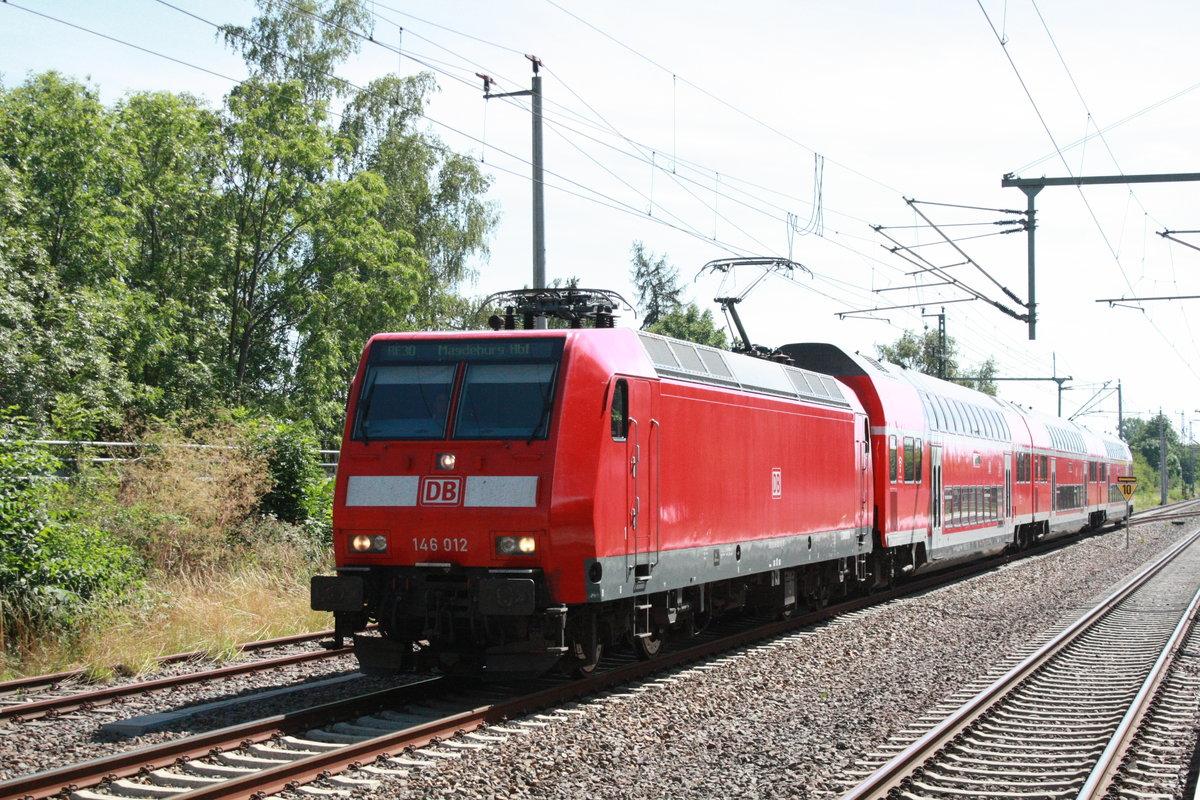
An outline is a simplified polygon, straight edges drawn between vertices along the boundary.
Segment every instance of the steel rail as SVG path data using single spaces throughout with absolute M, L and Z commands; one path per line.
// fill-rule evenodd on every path
M 931 755 L 949 743 L 972 723 L 981 717 L 1002 698 L 1075 640 L 1116 605 L 1144 585 L 1188 547 L 1200 538 L 1200 529 L 1179 542 L 1157 560 L 1146 567 L 1064 630 L 975 696 L 911 745 L 843 796 L 841 800 L 877 800 L 886 796 L 902 781 L 912 776 Z
M 635 662 L 575 681 L 559 685 L 501 703 L 483 706 L 445 718 L 284 764 L 267 770 L 177 795 L 171 800 L 250 800 L 292 788 L 375 759 L 382 760 L 399 751 L 418 749 L 444 740 L 468 728 L 494 724 L 639 680 L 809 626 L 836 614 L 846 613 L 926 590 L 1011 561 L 1013 555 L 1005 555 L 983 562 L 975 562 L 907 582 L 900 588 L 850 600 L 835 607 L 776 622 L 663 654 L 651 660 Z M 1052 544 L 1028 550 L 1027 555 L 1053 549 L 1061 540 Z
M 322 726 L 376 711 L 390 706 L 427 698 L 433 685 L 452 685 L 445 679 L 432 679 L 376 692 L 295 712 L 272 716 L 251 722 L 189 737 L 35 774 L 0 783 L 0 800 L 39 800 L 57 795 L 65 789 L 72 791 L 83 786 L 95 786 L 105 781 L 136 775 L 143 771 L 166 767 L 177 762 L 237 748 L 243 744 L 263 742 L 279 734 Z
M 1167 521 L 1173 521 L 1189 519 L 1193 519 L 1200 515 L 1200 510 L 1192 512 L 1163 513 L 1150 517 L 1142 517 L 1136 518 L 1131 521 L 1131 526 L 1136 525 Z
M 87 671 L 83 669 L 76 669 L 61 672 L 18 678 L 0 682 L 0 695 L 27 689 L 53 685 L 69 679 L 84 677 Z M 296 634 L 239 644 L 234 648 L 237 652 L 245 653 L 277 646 L 285 646 L 332 636 L 333 630 Z M 162 666 L 203 658 L 209 655 L 209 651 L 196 650 L 187 652 L 173 654 L 156 658 L 155 664 Z
M 1008 562 L 1013 556 L 1003 556 L 910 580 L 901 588 L 852 599 L 834 606 L 683 649 L 663 653 L 653 660 L 633 663 L 498 705 L 485 707 L 453 717 L 450 721 L 434 722 L 329 753 L 261 773 L 268 783 L 301 783 L 338 768 L 337 754 L 352 755 L 341 768 L 367 757 L 425 745 L 446 733 L 475 724 L 493 723 L 590 694 L 820 622 L 835 614 L 846 613 L 934 587 Z M 278 734 L 286 734 L 323 726 L 381 708 L 424 698 L 430 684 L 422 682 L 420 694 L 414 694 L 410 685 L 356 698 L 352 707 L 339 702 L 300 712 L 265 719 L 0 783 L 0 799 L 42 800 L 60 793 L 169 766 L 179 760 L 206 756 L 216 751 L 264 741 Z M 252 775 L 235 783 L 223 782 L 214 786 L 212 797 L 251 797 L 264 790 Z M 457 685 L 443 678 L 439 686 Z M 193 792 L 178 797 L 200 797 Z
M 0 706 L 0 719 L 11 719 L 23 721 L 44 716 L 53 712 L 63 712 L 110 702 L 117 698 L 146 693 L 152 691 L 314 661 L 351 652 L 350 647 L 331 650 L 321 650 L 243 663 L 207 670 L 152 680 L 109 687 L 59 697 Z
M 1132 515 L 1136 519 L 1142 519 L 1159 517 L 1165 514 L 1182 514 L 1187 517 L 1189 515 L 1182 510 L 1191 507 L 1200 506 L 1200 498 L 1189 498 L 1162 505 L 1150 507 L 1136 512 Z

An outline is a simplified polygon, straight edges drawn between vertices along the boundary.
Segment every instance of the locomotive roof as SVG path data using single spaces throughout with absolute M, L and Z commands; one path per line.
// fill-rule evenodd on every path
M 514 336 L 533 338 L 563 338 L 576 341 L 575 347 L 585 347 L 593 356 L 607 361 L 607 368 L 627 373 L 648 374 L 706 384 L 742 391 L 847 408 L 856 406 L 840 382 L 831 376 L 774 361 L 748 356 L 651 333 L 624 328 L 559 329 L 451 332 L 405 332 L 377 334 L 370 340 L 495 340 Z
M 743 355 L 646 332 L 638 331 L 638 336 L 656 370 L 660 375 L 746 391 L 845 407 L 851 407 L 839 382 L 831 376 L 769 360 Z

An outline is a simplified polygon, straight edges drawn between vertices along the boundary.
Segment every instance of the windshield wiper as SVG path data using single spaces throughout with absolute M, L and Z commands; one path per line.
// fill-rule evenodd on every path
M 552 373 L 550 380 L 547 382 L 546 389 L 543 399 L 543 407 L 537 423 L 534 427 L 527 442 L 527 446 L 531 444 L 544 429 L 548 429 L 548 425 L 549 417 L 552 407 L 553 394 L 555 373 Z

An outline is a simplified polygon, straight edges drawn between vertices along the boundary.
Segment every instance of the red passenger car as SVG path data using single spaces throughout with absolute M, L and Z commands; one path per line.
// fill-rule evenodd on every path
M 875 492 L 879 505 L 874 518 L 880 546 L 888 552 L 890 561 L 906 571 L 930 563 L 994 552 L 1008 547 L 1021 549 L 1051 533 L 1076 532 L 1124 517 L 1127 510 L 1116 484 L 1116 476 L 1132 473 L 1128 448 L 1120 441 L 1094 434 L 1068 421 L 1037 414 L 971 389 L 823 344 L 793 344 L 778 348 L 797 364 L 838 377 L 856 392 L 872 422 Z

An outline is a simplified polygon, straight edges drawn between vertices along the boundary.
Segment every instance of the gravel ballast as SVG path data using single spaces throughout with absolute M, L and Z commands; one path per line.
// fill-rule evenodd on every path
M 846 778 L 861 760 L 930 708 L 998 666 L 1007 655 L 1030 650 L 1134 573 L 1135 568 L 1192 529 L 1159 523 L 1134 527 L 1128 551 L 1123 530 L 1097 536 L 1052 554 L 1020 561 L 968 581 L 876 609 L 842 623 L 723 659 L 710 668 L 687 670 L 673 679 L 578 706 L 579 711 L 529 737 L 518 737 L 468 758 L 420 770 L 355 796 L 399 798 L 684 798 L 835 798 L 847 791 Z

